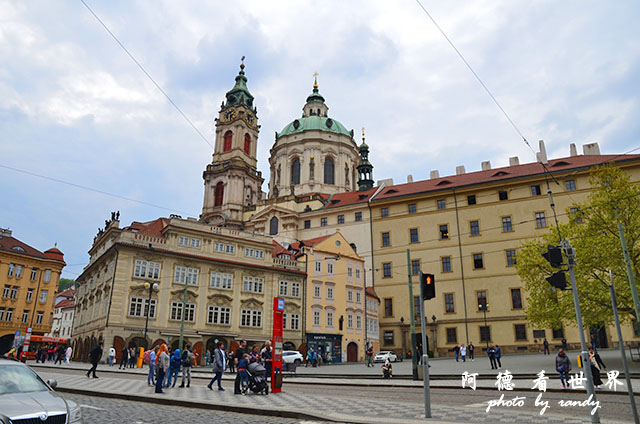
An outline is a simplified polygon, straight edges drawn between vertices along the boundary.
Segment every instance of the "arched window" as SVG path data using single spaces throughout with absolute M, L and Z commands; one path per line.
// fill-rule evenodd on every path
M 324 164 L 324 183 L 327 184 L 334 184 L 334 163 L 332 159 L 330 158 L 326 158 Z
M 251 138 L 249 134 L 247 132 L 244 137 L 244 152 L 248 155 L 250 155 L 251 149 Z
M 274 216 L 274 217 L 271 218 L 270 223 L 270 235 L 277 235 L 278 233 L 278 226 L 279 222 L 278 218 Z
M 297 158 L 293 160 L 291 167 L 291 184 L 293 185 L 300 184 L 300 162 L 298 158 Z
M 224 190 L 224 185 L 222 182 L 218 182 L 215 187 L 214 204 L 214 206 L 221 206 L 223 202 Z
M 224 136 L 224 140 L 223 151 L 224 152 L 230 151 L 232 147 L 232 138 L 233 134 L 231 131 L 227 131 Z

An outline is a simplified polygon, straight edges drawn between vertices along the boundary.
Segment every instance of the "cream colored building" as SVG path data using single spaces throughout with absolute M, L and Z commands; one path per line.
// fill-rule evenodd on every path
M 105 347 L 114 346 L 118 352 L 125 346 L 153 346 L 163 342 L 177 348 L 179 342 L 185 292 L 184 341 L 192 346 L 200 357 L 220 339 L 233 350 L 240 339 L 247 339 L 250 344 L 261 344 L 272 336 L 273 298 L 280 295 L 285 298 L 288 323 L 284 331 L 284 340 L 289 348 L 297 348 L 302 342 L 302 284 L 305 276 L 297 262 L 272 257 L 272 238 L 232 229 L 209 226 L 196 221 L 173 216 L 143 223 L 139 221 L 121 229 L 118 220 L 112 220 L 106 228 L 98 234 L 89 252 L 91 260 L 78 278 L 76 317 L 73 332 L 74 351 L 77 358 L 84 359 L 95 344 L 104 341 Z M 157 285 L 157 291 L 145 289 L 146 282 Z M 144 336 L 147 313 L 149 317 L 146 340 Z M 285 295 L 282 291 L 283 286 L 288 288 Z
M 434 172 L 429 180 L 386 187 L 370 201 L 373 213 L 374 267 L 377 271 L 375 289 L 381 299 L 380 318 L 382 349 L 410 350 L 408 272 L 411 268 L 415 303 L 419 306 L 418 272 L 433 273 L 436 281 L 437 297 L 425 303 L 430 348 L 441 355 L 446 354 L 457 344 L 473 342 L 476 348 L 486 348 L 487 343 L 499 344 L 504 352 L 528 352 L 540 350 L 545 336 L 552 345 L 558 345 L 564 336 L 573 347 L 580 342 L 575 327 L 561 329 L 537 328 L 528 322 L 524 311 L 527 305 L 527 296 L 515 268 L 516 252 L 522 241 L 540 236 L 555 223 L 547 194 L 546 177 L 541 163 L 519 164 L 517 158 L 512 158 L 510 166 L 491 170 L 490 163 L 484 163 L 480 172 L 465 173 L 461 166 L 456 175 L 440 177 Z M 611 161 L 628 171 L 634 181 L 640 181 L 640 155 L 600 155 L 597 144 L 584 145 L 584 155 L 577 155 L 572 145 L 570 157 L 548 160 L 548 169 L 560 185 L 551 184 L 559 222 L 567 222 L 566 212 L 573 203 L 585 201 L 591 189 L 587 178 L 592 166 Z M 609 346 L 616 338 L 615 330 L 607 326 L 598 333 L 600 346 Z M 633 334 L 631 326 L 626 326 L 624 336 L 627 341 L 640 341 L 639 334 Z M 487 303 L 486 324 L 484 311 L 478 306 Z M 546 156 L 542 143 L 541 157 Z
M 44 335 L 50 331 L 52 323 L 52 318 L 55 296 L 61 272 L 65 265 L 63 253 L 56 248 L 51 248 L 43 253 L 12 236 L 12 232 L 7 229 L 0 229 L 0 286 L 2 293 L 0 300 L 0 355 L 6 353 L 12 346 L 17 331 L 24 337 L 28 327 L 32 328 L 32 335 Z

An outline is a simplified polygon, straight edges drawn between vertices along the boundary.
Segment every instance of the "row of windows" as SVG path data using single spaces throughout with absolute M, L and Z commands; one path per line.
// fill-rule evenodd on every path
M 327 217 L 321 217 L 320 220 L 320 225 L 321 227 L 328 226 L 329 222 Z M 362 220 L 362 212 L 355 212 L 354 217 L 354 221 L 357 222 L 361 222 Z M 345 222 L 345 216 L 342 214 L 337 216 L 337 224 L 344 224 Z M 304 229 L 308 229 L 312 227 L 312 224 L 310 219 L 304 221 Z
M 575 180 L 565 180 L 565 187 L 566 191 L 575 191 L 576 187 Z M 532 196 L 540 196 L 542 192 L 540 185 L 533 185 L 530 187 Z M 446 209 L 446 199 L 437 199 L 436 204 L 437 210 L 442 210 Z M 501 201 L 508 200 L 508 191 L 502 190 L 498 192 L 498 199 Z M 476 195 L 467 195 L 467 205 L 477 205 Z M 386 207 L 381 209 L 380 215 L 382 219 L 390 216 L 389 208 Z M 417 205 L 414 203 L 408 205 L 408 213 L 413 214 L 417 213 Z
M 10 308 L 0 307 L 0 322 L 12 322 L 14 317 L 14 308 Z M 44 311 L 37 311 L 35 324 L 38 325 L 42 324 L 44 315 Z M 29 320 L 29 316 L 30 312 L 29 310 L 24 310 L 22 317 L 22 323 L 27 324 Z
M 514 339 L 517 341 L 527 341 L 528 339 L 526 324 L 513 324 L 514 334 Z M 491 342 L 491 326 L 478 326 L 478 332 L 480 342 Z M 446 328 L 446 344 L 457 344 L 458 342 L 457 327 Z M 564 333 L 562 328 L 552 330 L 552 339 L 560 339 L 564 338 Z M 546 330 L 533 330 L 533 337 L 536 339 L 542 339 L 546 338 Z
M 446 273 L 453 272 L 451 256 L 444 256 L 440 258 L 441 260 L 441 272 Z M 507 249 L 505 252 L 506 266 L 511 267 L 516 265 L 516 249 Z M 483 253 L 472 253 L 473 265 L 473 269 L 484 269 L 484 264 Z M 421 259 L 413 259 L 411 262 L 412 275 L 419 275 L 421 268 Z M 392 263 L 382 263 L 383 278 L 392 278 Z
M 23 270 L 24 269 L 23 265 L 18 264 L 10 263 L 8 269 L 8 277 L 14 277 L 17 279 L 22 278 Z M 45 282 L 50 282 L 51 280 L 52 271 L 50 269 L 46 269 L 44 273 L 43 280 Z M 37 279 L 39 268 L 33 268 L 30 275 L 30 281 L 36 281 Z
M 232 145 L 233 135 L 232 131 L 228 131 L 224 133 L 223 144 L 223 152 L 231 151 Z M 251 148 L 251 136 L 247 133 L 245 133 L 244 138 L 244 153 L 250 156 Z
M 330 300 L 334 298 L 334 287 L 330 284 L 326 289 L 326 299 Z M 321 298 L 321 285 L 314 285 L 313 298 Z M 354 290 L 350 289 L 347 289 L 347 302 L 354 302 Z M 362 292 L 356 289 L 355 294 L 355 303 L 362 303 Z
M 5 285 L 3 290 L 2 297 L 5 299 L 18 300 L 18 294 L 20 287 L 16 286 Z M 40 299 L 39 297 L 41 303 L 45 303 L 47 299 L 48 293 L 48 289 L 44 289 L 40 291 Z M 28 302 L 32 301 L 34 290 L 33 288 L 27 288 L 26 301 Z
M 347 313 L 347 329 L 354 329 L 354 323 L 355 321 L 355 330 L 362 330 L 362 315 L 357 314 L 354 321 L 354 314 L 352 313 Z M 312 325 L 316 327 L 320 326 L 322 321 L 321 316 L 321 311 L 317 310 L 313 310 Z M 334 328 L 334 312 L 330 310 L 326 310 L 326 327 L 330 328 Z M 339 319 L 339 330 L 342 330 L 343 323 Z
M 522 293 L 520 288 L 514 288 L 510 289 L 511 301 L 512 310 L 523 310 Z M 484 312 L 485 308 L 489 313 L 489 305 L 487 299 L 487 291 L 481 290 L 476 292 L 476 303 L 477 307 L 476 311 L 480 312 Z M 443 293 L 444 311 L 447 315 L 456 312 L 454 293 Z M 393 317 L 393 298 L 384 298 L 384 317 Z M 414 312 L 417 316 L 419 310 L 420 302 L 420 296 L 414 296 Z
M 323 178 L 324 184 L 335 184 L 335 167 L 333 159 L 327 156 L 324 161 L 324 174 Z M 295 185 L 300 184 L 300 161 L 298 158 L 294 158 L 291 163 L 291 177 L 290 181 L 291 185 Z M 314 179 L 315 164 L 312 158 L 309 164 L 309 171 L 310 179 Z M 345 183 L 348 184 L 348 176 L 349 170 L 347 170 Z M 279 184 L 279 175 L 280 167 L 278 167 L 277 178 Z
M 197 248 L 199 249 L 201 245 L 201 240 L 196 238 L 192 238 L 184 236 L 179 236 L 179 238 L 178 245 L 193 248 Z
M 295 282 L 279 281 L 279 296 L 283 296 L 300 297 L 300 282 Z

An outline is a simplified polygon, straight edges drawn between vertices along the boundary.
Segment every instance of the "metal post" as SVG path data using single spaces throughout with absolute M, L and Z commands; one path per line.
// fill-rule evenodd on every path
M 423 353 L 422 357 L 423 375 L 424 398 L 425 406 L 425 418 L 431 418 L 430 389 L 429 360 L 427 349 L 425 321 L 424 292 L 422 284 L 420 284 L 420 312 Z M 422 281 L 422 271 L 421 276 L 420 281 Z
M 413 380 L 418 380 L 417 359 L 417 353 L 414 345 L 415 341 L 414 339 L 415 329 L 415 316 L 413 295 L 411 262 L 410 255 L 410 249 L 407 249 L 408 282 L 409 289 L 410 305 L 410 329 L 411 333 L 410 337 L 411 343 L 412 360 Z
M 574 273 L 575 259 L 575 255 L 574 251 L 567 240 L 562 240 L 562 246 L 567 256 L 568 268 L 572 289 L 578 329 L 581 345 L 581 354 L 582 362 L 587 381 L 586 388 L 587 394 L 591 401 L 595 402 L 596 398 L 594 390 L 592 373 L 588 356 L 587 347 L 585 339 L 583 323 L 579 301 L 577 286 Z M 591 423 L 600 423 L 600 418 L 597 409 L 591 416 Z
M 185 280 L 185 285 L 183 295 L 183 302 L 181 318 L 180 336 L 179 341 L 179 348 L 182 352 L 183 349 L 184 331 L 184 324 L 185 318 L 186 308 L 188 285 L 188 280 Z
M 153 288 L 153 284 L 152 284 L 148 282 L 144 286 L 149 285 L 148 290 L 149 288 L 149 295 L 147 305 L 146 317 L 144 334 L 145 344 L 145 350 L 147 347 L 147 341 L 148 325 L 150 310 L 150 303 L 152 295 Z
M 484 319 L 485 334 L 486 340 L 486 347 L 488 353 L 489 345 L 489 335 L 487 332 L 488 329 L 487 324 L 487 319 L 486 314 L 488 306 L 488 305 L 485 300 L 485 302 L 479 305 L 483 311 Z
M 611 269 L 609 272 L 611 285 L 610 283 L 609 287 L 616 326 L 619 343 L 619 347 L 622 359 L 626 382 L 635 424 L 640 424 L 638 413 L 636 406 L 627 362 L 626 357 L 619 318 L 617 307 L 617 303 Z
M 629 254 L 626 243 L 626 240 L 621 222 L 617 224 L 620 236 L 627 272 L 636 314 L 636 320 L 640 320 L 640 302 L 636 285 L 634 272 L 631 264 Z

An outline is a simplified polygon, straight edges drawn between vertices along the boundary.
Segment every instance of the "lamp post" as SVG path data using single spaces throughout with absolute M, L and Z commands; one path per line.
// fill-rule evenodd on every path
M 148 289 L 149 293 L 149 295 L 147 305 L 145 327 L 144 333 L 145 345 L 145 349 L 147 346 L 147 342 L 148 324 L 151 307 L 151 303 L 152 294 L 154 291 L 158 291 L 159 287 L 157 283 L 150 284 L 149 282 L 145 282 L 144 285 L 145 289 Z
M 487 331 L 488 330 L 487 323 L 486 312 L 487 314 L 488 304 L 485 302 L 483 302 L 478 304 L 479 309 L 483 311 L 484 317 L 485 337 L 487 352 L 489 348 L 489 339 Z

